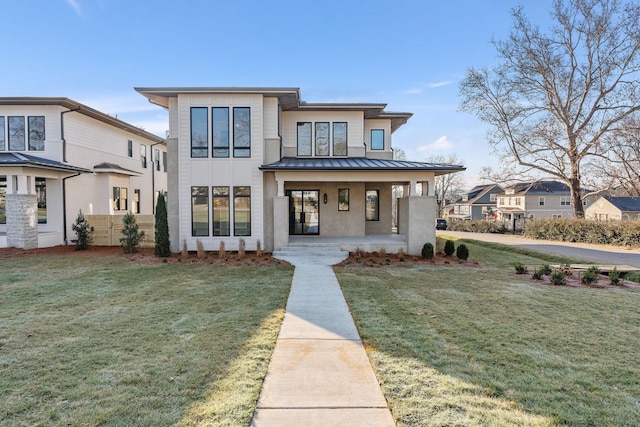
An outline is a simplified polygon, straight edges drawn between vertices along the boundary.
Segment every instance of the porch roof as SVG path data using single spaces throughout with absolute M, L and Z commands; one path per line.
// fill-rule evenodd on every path
M 0 153 L 0 168 L 5 167 L 27 166 L 52 170 L 86 173 L 92 172 L 90 170 L 83 168 L 32 155 L 23 153 L 8 153 Z
M 273 163 L 260 166 L 260 169 L 266 171 L 434 171 L 438 175 L 466 170 L 465 166 L 446 164 L 394 160 L 376 159 L 361 157 L 335 158 L 305 158 L 285 157 L 278 161 Z

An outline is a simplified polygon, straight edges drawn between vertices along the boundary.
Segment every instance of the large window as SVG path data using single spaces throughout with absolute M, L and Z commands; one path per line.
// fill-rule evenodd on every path
M 191 107 L 191 157 L 197 158 L 208 157 L 208 140 L 207 107 Z
M 563 206 L 571 206 L 571 198 L 567 196 L 568 197 L 563 197 L 565 196 L 561 197 L 560 198 L 560 205 Z
M 9 147 L 8 147 L 10 151 L 25 151 L 25 117 L 19 116 L 8 116 L 8 133 Z
M 250 114 L 250 107 L 233 107 L 233 127 L 234 153 L 234 157 L 250 157 L 251 139 Z
M 213 208 L 213 236 L 230 236 L 230 191 L 228 186 L 215 186 L 212 188 L 213 194 L 213 198 L 212 202 Z
M 379 190 L 366 190 L 366 202 L 365 211 L 366 221 L 379 221 Z
M 347 122 L 333 122 L 333 156 L 347 156 Z
M 234 236 L 251 236 L 251 188 L 248 186 L 239 186 L 234 188 Z
M 113 187 L 113 197 L 112 201 L 113 203 L 113 211 L 128 211 L 128 189 L 125 187 Z
M 319 122 L 315 124 L 315 130 L 316 152 L 316 156 L 329 156 L 329 131 L 329 122 Z
M 5 136 L 5 118 L 4 116 L 0 116 L 0 151 L 4 151 L 6 149 Z
M 191 186 L 192 196 L 192 236 L 209 236 L 209 187 L 203 186 Z
M 212 157 L 229 157 L 229 107 L 214 107 L 212 110 L 212 130 L 213 146 Z
M 29 116 L 28 121 L 29 150 L 34 151 L 44 151 L 45 133 L 45 116 Z
M 35 187 L 36 192 L 38 213 L 38 224 L 47 224 L 47 210 L 46 187 L 46 178 L 35 178 L 36 189 Z
M 312 156 L 312 137 L 311 133 L 312 129 L 311 122 L 297 122 L 297 156 Z
M 372 129 L 371 132 L 371 149 L 374 150 L 384 150 L 384 130 L 382 129 Z

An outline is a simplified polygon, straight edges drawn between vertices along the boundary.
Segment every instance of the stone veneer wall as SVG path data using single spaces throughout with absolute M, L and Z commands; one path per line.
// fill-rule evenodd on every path
M 6 201 L 7 246 L 25 249 L 33 249 L 38 247 L 38 220 L 37 195 L 11 194 L 6 194 Z

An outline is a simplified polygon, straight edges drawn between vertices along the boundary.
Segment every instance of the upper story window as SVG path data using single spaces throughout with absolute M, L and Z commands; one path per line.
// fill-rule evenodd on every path
M 5 117 L 0 115 L 0 150 L 3 151 L 7 150 L 12 151 L 44 151 L 45 145 L 45 116 L 40 116 L 7 116 L 7 124 L 5 127 Z
M 147 168 L 147 154 L 146 145 L 142 144 L 140 146 L 140 154 L 141 164 L 142 168 Z
M 312 156 L 312 149 L 311 122 L 297 122 L 297 156 Z
M 234 152 L 234 157 L 250 157 L 251 141 L 251 132 L 250 107 L 233 107 L 233 130 Z
M 545 204 L 545 197 L 539 197 L 539 206 L 544 206 Z
M 44 151 L 45 135 L 45 120 L 44 116 L 29 116 L 28 121 L 29 150 L 36 151 Z
M 167 152 L 165 151 L 162 152 L 163 164 L 163 172 L 167 172 Z
M 208 140 L 207 107 L 191 107 L 191 157 L 198 158 L 208 157 Z
M 521 202 L 521 198 L 520 197 L 516 197 L 515 200 L 515 204 L 516 206 L 520 206 Z
M 502 206 L 506 205 L 505 204 L 505 199 L 504 197 L 500 197 L 499 199 L 499 203 L 498 204 Z
M 329 156 L 329 122 L 316 122 L 315 125 L 316 154 L 318 156 Z
M 333 156 L 347 156 L 347 122 L 333 122 Z
M 560 205 L 563 206 L 571 206 L 571 198 L 569 197 L 564 197 L 564 196 L 560 198 Z
M 222 158 L 229 157 L 229 107 L 212 107 L 212 144 L 213 148 L 212 152 L 212 156 Z
M 128 140 L 127 144 L 128 156 L 129 157 L 133 157 L 133 144 L 132 140 Z
M 490 194 L 490 202 L 495 202 L 497 198 L 497 194 Z
M 154 157 L 153 162 L 154 160 L 155 168 L 158 171 L 162 170 L 161 169 L 161 165 L 160 150 L 158 149 L 154 149 L 154 154 L 153 152 Z
M 384 130 L 382 129 L 372 129 L 371 132 L 371 150 L 384 150 Z

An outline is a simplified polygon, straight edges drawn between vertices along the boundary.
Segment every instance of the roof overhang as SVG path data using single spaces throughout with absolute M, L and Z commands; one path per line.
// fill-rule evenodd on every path
M 93 171 L 96 173 L 104 173 L 117 174 L 131 176 L 142 176 L 142 174 L 138 172 L 122 167 L 116 164 L 108 163 L 101 163 L 93 167 Z
M 465 166 L 446 164 L 418 162 L 396 160 L 374 159 L 362 157 L 332 158 L 302 158 L 284 157 L 280 161 L 258 167 L 264 171 L 396 171 L 409 172 L 413 171 L 418 172 L 433 172 L 438 175 L 462 171 L 466 170 Z
M 56 161 L 28 154 L 20 153 L 0 153 L 0 168 L 19 167 L 28 167 L 36 169 L 40 169 L 76 173 L 90 173 L 91 171 L 87 169 Z

